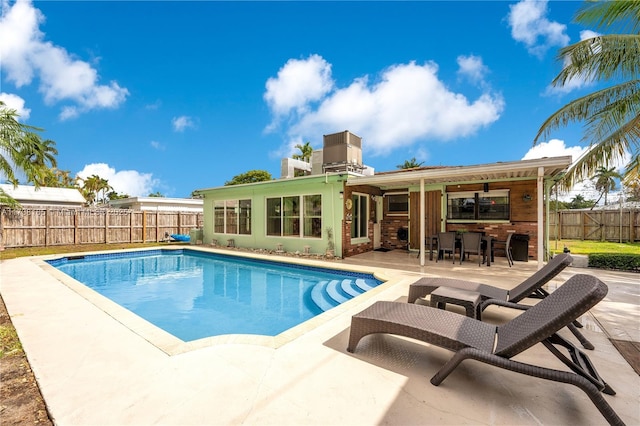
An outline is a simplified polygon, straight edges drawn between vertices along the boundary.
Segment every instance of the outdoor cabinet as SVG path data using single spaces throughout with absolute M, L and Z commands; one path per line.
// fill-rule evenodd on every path
M 511 244 L 512 256 L 514 261 L 528 261 L 528 255 L 529 235 L 525 234 L 514 234 L 511 240 Z

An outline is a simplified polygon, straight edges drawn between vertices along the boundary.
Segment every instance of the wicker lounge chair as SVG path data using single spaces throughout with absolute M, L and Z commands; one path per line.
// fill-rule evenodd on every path
M 530 305 L 518 304 L 522 300 L 528 297 L 541 299 L 550 295 L 542 287 L 572 263 L 573 258 L 568 254 L 563 253 L 553 257 L 548 263 L 514 288 L 508 290 L 493 286 L 476 282 L 449 278 L 422 278 L 410 285 L 408 303 L 415 303 L 418 299 L 426 296 L 439 287 L 452 287 L 479 293 L 484 301 L 479 310 L 479 316 L 489 305 L 498 305 L 523 310 L 528 309 Z M 577 321 L 567 326 L 586 349 L 593 349 L 594 347 L 578 330 L 582 325 Z
M 385 333 L 403 336 L 423 341 L 455 352 L 454 356 L 431 378 L 431 383 L 437 386 L 464 360 L 469 358 L 512 371 L 549 380 L 575 385 L 585 392 L 610 424 L 624 424 L 600 393 L 615 395 L 613 389 L 602 380 L 586 354 L 556 333 L 598 303 L 607 293 L 607 286 L 596 277 L 579 274 L 571 278 L 550 295 L 509 322 L 497 326 L 451 312 L 420 305 L 396 302 L 380 301 L 352 317 L 349 340 L 347 351 L 353 352 L 362 338 L 370 334 Z M 510 360 L 515 356 L 538 343 L 542 343 L 573 372 L 557 370 Z M 562 352 L 562 348 L 567 350 L 569 358 Z

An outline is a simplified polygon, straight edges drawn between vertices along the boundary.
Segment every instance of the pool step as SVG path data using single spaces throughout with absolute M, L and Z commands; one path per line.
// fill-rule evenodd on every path
M 353 280 L 349 279 L 344 279 L 341 283 L 341 287 L 342 291 L 351 297 L 355 297 L 363 293 L 363 290 L 358 287 L 353 288 L 355 287 L 351 284 L 353 284 Z
M 325 281 L 321 281 L 314 286 L 311 291 L 311 298 L 318 308 L 325 311 L 358 296 L 368 290 L 373 288 L 380 283 L 376 281 L 359 278 L 355 279 L 345 279 L 341 281 L 337 280 Z
M 311 291 L 311 299 L 322 311 L 326 311 L 338 305 L 337 303 L 329 298 L 326 288 L 329 282 L 327 281 L 321 281 L 314 286 Z
M 360 278 L 359 278 L 355 280 L 355 285 L 362 290 L 366 292 L 367 291 L 373 288 L 375 286 L 370 285 L 367 281 L 367 280 Z
M 326 289 L 327 294 L 331 299 L 339 304 L 345 302 L 353 296 L 346 297 L 338 291 L 338 286 L 342 283 L 337 280 L 332 280 L 327 284 Z

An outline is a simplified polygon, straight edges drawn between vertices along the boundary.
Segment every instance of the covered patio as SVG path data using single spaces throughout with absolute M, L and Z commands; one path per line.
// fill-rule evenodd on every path
M 278 346 L 232 338 L 170 356 L 127 326 L 127 321 L 110 315 L 39 266 L 37 258 L 20 258 L 2 262 L 0 290 L 35 374 L 54 423 L 61 425 L 111 424 L 126 425 L 153 424 L 174 425 L 201 424 L 310 425 L 440 424 L 558 424 L 573 425 L 603 424 L 607 423 L 584 393 L 577 388 L 506 371 L 468 360 L 437 388 L 428 380 L 450 357 L 452 353 L 423 343 L 391 335 L 373 335 L 363 339 L 354 354 L 346 352 L 351 317 L 377 300 L 406 301 L 408 286 L 422 276 L 441 276 L 471 279 L 507 289 L 537 270 L 537 262 L 518 262 L 511 268 L 502 257 L 488 268 L 472 263 L 428 262 L 403 249 L 386 252 L 370 252 L 330 263 L 356 270 L 374 271 L 386 277 L 389 282 L 320 316 L 296 337 Z M 612 340 L 640 342 L 640 300 L 637 274 L 568 267 L 546 287 L 551 291 L 575 273 L 595 274 L 609 286 L 608 296 L 580 319 L 585 336 L 596 346 L 588 354 L 603 378 L 615 389 L 618 395 L 604 397 L 627 425 L 640 424 L 640 376 L 613 345 Z M 517 356 L 520 361 L 560 369 L 566 368 L 540 344 Z M 499 323 L 518 314 L 505 308 L 496 308 L 486 312 L 485 320 Z M 562 334 L 571 340 L 570 333 L 563 329 Z M 299 261 L 312 265 L 319 261 Z
M 468 227 L 480 229 L 486 234 L 504 240 L 506 229 L 520 227 L 531 233 L 535 256 L 540 267 L 545 258 L 545 248 L 548 244 L 548 220 L 544 213 L 549 211 L 549 191 L 573 160 L 569 156 L 453 167 L 425 167 L 350 178 L 345 184 L 348 191 L 370 191 L 375 202 L 382 197 L 402 191 L 410 194 L 408 215 L 404 222 L 401 214 L 390 213 L 385 204 L 384 217 L 407 225 L 410 234 L 417 238 L 418 244 L 412 245 L 419 250 L 419 264 L 424 266 L 426 261 L 425 254 L 428 247 L 427 239 L 431 235 L 441 231 L 451 231 Z M 490 191 L 500 192 L 508 200 L 506 216 L 495 218 L 488 217 L 471 219 L 451 216 L 449 197 L 459 197 L 460 202 L 472 193 L 489 195 Z M 376 225 L 374 224 L 373 238 L 376 239 Z

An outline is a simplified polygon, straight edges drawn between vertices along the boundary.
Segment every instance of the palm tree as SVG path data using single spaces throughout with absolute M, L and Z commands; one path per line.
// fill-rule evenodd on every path
M 569 206 L 570 209 L 582 209 L 592 207 L 596 204 L 593 200 L 589 200 L 585 199 L 583 195 L 579 194 L 578 194 L 570 201 Z
M 307 142 L 306 141 L 304 145 L 298 144 L 294 147 L 300 150 L 301 154 L 295 154 L 291 157 L 294 159 L 298 159 L 304 161 L 308 163 L 311 161 L 311 157 L 313 152 L 313 149 L 310 143 L 311 142 Z
M 596 172 L 594 176 L 594 183 L 596 190 L 600 191 L 600 196 L 596 202 L 596 205 L 604 195 L 604 205 L 607 205 L 607 196 L 609 192 L 616 189 L 616 183 L 615 179 L 621 179 L 622 175 L 615 170 L 615 168 L 611 168 L 599 167 Z
M 79 178 L 77 177 L 71 177 L 71 172 L 67 170 L 60 170 L 54 167 L 53 171 L 54 175 L 55 175 L 60 187 L 69 188 L 74 188 L 78 186 L 78 182 Z
M 640 179 L 636 179 L 636 180 L 627 185 L 625 185 L 625 195 L 627 199 L 627 201 L 640 201 Z
M 99 182 L 99 187 L 98 192 L 102 194 L 102 196 L 100 199 L 101 203 L 106 204 L 107 202 L 107 197 L 106 195 L 108 191 L 112 191 L 113 189 L 108 183 L 107 179 L 100 178 L 98 184 Z
M 83 195 L 89 204 L 95 204 L 101 200 L 105 202 L 105 195 L 106 191 L 113 189 L 108 185 L 108 181 L 94 174 L 83 180 Z M 103 195 L 102 199 L 98 198 L 101 191 Z
M 51 140 L 42 140 L 40 136 L 34 133 L 26 133 L 25 138 L 29 143 L 20 149 L 17 160 L 17 164 L 22 168 L 26 175 L 28 181 L 40 186 L 46 186 L 45 182 L 52 173 L 50 168 L 55 168 L 57 165 L 56 155 L 58 155 L 58 151 L 55 147 L 55 142 Z
M 534 144 L 543 138 L 547 138 L 551 131 L 574 122 L 584 122 L 584 140 L 589 142 L 589 150 L 568 171 L 561 184 L 566 189 L 594 174 L 599 167 L 609 167 L 629 154 L 632 158 L 625 171 L 624 182 L 638 179 L 640 171 L 640 33 L 640 0 L 604 1 L 587 2 L 578 12 L 575 19 L 578 23 L 594 25 L 597 29 L 626 30 L 629 34 L 615 34 L 597 35 L 561 49 L 558 56 L 565 66 L 552 82 L 553 86 L 562 86 L 574 79 L 582 79 L 594 82 L 613 82 L 610 86 L 574 100 L 551 115 L 542 125 L 534 140 Z
M 55 156 L 58 152 L 52 147 L 53 141 L 43 142 L 37 132 L 43 130 L 36 127 L 23 124 L 18 121 L 19 116 L 16 110 L 8 107 L 0 100 L 0 173 L 4 175 L 7 181 L 15 185 L 19 184 L 16 175 L 20 170 L 24 172 L 28 181 L 33 182 L 37 188 L 48 167 L 47 162 L 55 167 Z M 6 204 L 11 206 L 18 207 L 18 203 L 0 189 L 0 204 Z
M 395 166 L 399 169 L 408 169 L 420 167 L 425 162 L 417 162 L 416 158 L 414 157 L 413 157 L 409 160 L 405 160 L 403 164 Z

